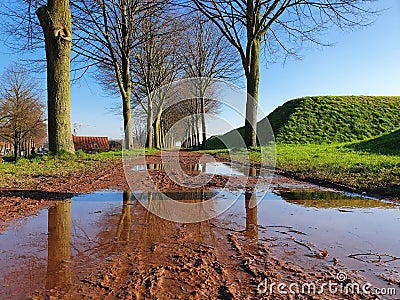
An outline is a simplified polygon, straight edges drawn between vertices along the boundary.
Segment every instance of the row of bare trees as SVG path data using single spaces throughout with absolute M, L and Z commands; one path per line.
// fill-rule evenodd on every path
M 19 66 L 15 65 L 7 69 L 3 74 L 0 86 L 0 141 L 8 142 L 13 145 L 13 151 L 15 159 L 19 158 L 22 149 L 29 155 L 31 148 L 35 148 L 35 145 L 42 145 L 46 136 L 45 113 L 45 106 L 39 97 L 39 93 L 36 82 L 31 78 L 26 70 Z
M 202 116 L 202 140 L 196 131 L 196 143 L 190 146 L 205 144 L 206 136 L 205 113 L 206 106 L 204 99 L 182 103 L 176 109 L 175 113 L 164 114 L 163 109 L 176 91 L 173 86 L 174 82 L 181 78 L 202 77 L 209 79 L 203 81 L 203 89 L 209 88 L 212 79 L 220 78 L 227 79 L 236 78 L 238 73 L 238 60 L 234 54 L 230 45 L 224 38 L 215 25 L 200 14 L 193 14 L 186 10 L 180 10 L 170 1 L 161 0 L 155 1 L 89 1 L 79 0 L 71 2 L 74 21 L 75 19 L 77 40 L 75 50 L 78 58 L 84 69 L 89 58 L 96 67 L 96 77 L 107 91 L 119 91 L 122 101 L 122 113 L 124 118 L 125 136 L 125 147 L 130 148 L 133 144 L 133 132 L 131 110 L 135 112 L 136 120 L 143 120 L 145 115 L 147 132 L 145 146 L 159 148 L 173 145 L 175 141 L 171 137 L 168 142 L 164 140 L 165 132 L 176 122 L 180 120 L 175 117 L 180 115 L 179 110 L 189 110 Z M 199 121 L 197 117 L 185 130 L 194 132 L 191 127 L 198 129 Z M 141 126 L 135 125 L 135 131 Z M 189 103 L 194 108 L 188 108 Z
M 34 20 L 30 13 L 35 7 L 45 39 L 47 70 L 49 129 L 50 150 L 56 151 L 62 148 L 73 152 L 69 114 L 70 55 L 71 47 L 74 52 L 73 60 L 84 73 L 89 67 L 94 66 L 99 80 L 106 88 L 120 93 L 125 130 L 125 147 L 130 148 L 133 144 L 131 110 L 132 103 L 140 105 L 147 115 L 148 131 L 147 146 L 161 146 L 162 119 L 164 102 L 157 95 L 158 103 L 153 102 L 154 92 L 178 78 L 187 77 L 232 78 L 237 60 L 241 62 L 242 71 L 245 76 L 248 95 L 246 102 L 245 138 L 247 146 L 257 146 L 256 129 L 261 53 L 269 60 L 276 53 L 287 55 L 297 55 L 299 49 L 304 43 L 325 45 L 329 43 L 318 39 L 319 33 L 325 31 L 332 24 L 342 28 L 368 25 L 367 17 L 375 12 L 367 5 L 374 0 L 236 0 L 232 1 L 214 0 L 194 0 L 188 1 L 168 0 L 49 0 L 45 2 L 28 0 L 28 13 L 24 16 L 18 15 L 19 25 L 28 20 L 29 26 L 14 26 L 24 30 L 34 28 Z M 205 140 L 205 102 L 200 95 L 195 103 L 201 113 L 202 140 Z M 34 40 L 36 30 L 31 29 L 27 36 Z M 206 80 L 199 88 L 203 89 L 207 84 Z M 200 140 L 199 135 L 194 139 Z

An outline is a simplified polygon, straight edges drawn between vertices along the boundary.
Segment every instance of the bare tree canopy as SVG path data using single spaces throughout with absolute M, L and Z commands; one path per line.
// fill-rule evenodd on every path
M 189 24 L 182 42 L 184 46 L 184 50 L 183 54 L 185 77 L 190 78 L 199 78 L 201 77 L 213 79 L 218 79 L 233 80 L 240 76 L 239 60 L 236 54 L 233 52 L 234 48 L 225 38 L 216 25 L 201 14 L 197 13 L 189 17 Z
M 104 86 L 119 91 L 122 99 L 123 117 L 125 132 L 125 139 L 124 146 L 128 149 L 133 146 L 131 114 L 130 109 L 131 86 L 130 73 L 130 60 L 131 54 L 137 42 L 136 31 L 135 29 L 138 24 L 138 19 L 137 14 L 140 9 L 140 1 L 88 0 L 76 0 L 71 2 L 76 30 L 76 38 L 74 41 L 75 60 L 82 63 L 82 67 L 86 70 L 92 65 L 96 65 L 100 71 L 97 77 Z
M 34 80 L 30 78 L 26 70 L 17 66 L 13 66 L 6 70 L 2 77 L 2 82 L 0 86 L 0 137 L 14 145 L 14 155 L 17 159 L 20 154 L 20 146 L 23 141 L 28 139 L 35 140 L 44 139 L 46 127 L 44 121 L 44 110 L 45 106 L 38 96 L 38 92 L 37 85 Z
M 131 111 L 132 79 L 132 59 L 135 53 L 147 37 L 143 33 L 142 29 L 144 20 L 158 11 L 163 11 L 167 2 L 163 0 L 153 1 L 125 0 L 73 0 L 71 3 L 75 28 L 74 51 L 76 55 L 73 59 L 78 67 L 79 64 L 84 73 L 91 66 L 96 66 L 97 73 L 96 78 L 107 90 L 113 92 L 118 91 L 122 99 L 122 110 L 125 132 L 125 147 L 130 149 L 133 145 Z
M 260 51 L 264 50 L 267 54 L 273 54 L 280 48 L 286 54 L 295 55 L 299 47 L 305 42 L 324 44 L 318 38 L 318 34 L 333 25 L 343 28 L 351 28 L 368 24 L 368 18 L 375 12 L 368 5 L 375 0 L 269 0 L 264 1 L 258 0 L 237 0 L 231 1 L 209 0 L 192 0 L 192 8 L 202 13 L 217 26 L 225 37 L 237 50 L 240 57 L 247 82 L 247 91 L 249 95 L 246 105 L 245 138 L 247 146 L 257 146 L 256 131 L 259 77 L 260 76 L 259 65 Z

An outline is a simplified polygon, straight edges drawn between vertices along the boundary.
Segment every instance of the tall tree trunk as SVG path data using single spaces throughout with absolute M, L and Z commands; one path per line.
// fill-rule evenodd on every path
M 196 120 L 196 132 L 197 146 L 200 150 L 201 147 L 201 143 L 200 132 L 199 123 L 200 125 L 199 115 L 199 111 L 198 111 L 195 118 Z
M 15 138 L 14 141 L 14 156 L 15 162 L 20 156 L 20 142 L 19 138 Z
M 257 127 L 257 118 L 258 96 L 259 80 L 260 74 L 259 65 L 260 45 L 261 41 L 258 39 L 254 39 L 253 43 L 248 60 L 249 67 L 249 71 L 246 75 L 247 85 L 247 94 L 246 109 L 245 132 L 245 142 L 247 147 L 257 147 L 257 135 L 256 131 Z
M 203 96 L 202 96 L 200 100 L 201 117 L 202 129 L 202 147 L 205 151 L 207 149 L 206 140 L 207 140 L 206 135 L 206 124 L 205 107 L 205 100 Z
M 195 123 L 196 121 L 195 116 L 191 115 L 191 136 L 192 140 L 191 147 L 196 147 L 197 143 L 196 136 L 196 123 Z
M 48 0 L 48 5 L 40 7 L 36 12 L 44 33 L 47 65 L 47 82 L 48 104 L 48 119 L 49 151 L 56 152 L 63 149 L 74 154 L 75 151 L 72 139 L 72 133 L 70 115 L 70 56 L 72 40 L 71 31 L 71 15 L 68 0 Z
M 191 148 L 193 145 L 193 130 L 192 123 L 189 123 L 189 133 L 188 138 L 189 136 L 189 141 L 188 148 Z
M 129 93 L 126 94 L 126 97 L 123 97 L 123 111 L 124 133 L 124 145 L 125 149 L 129 149 L 133 148 L 133 130 L 131 116 L 130 90 L 129 88 Z
M 169 146 L 166 146 L 167 141 L 165 139 L 166 131 L 165 124 L 165 120 L 162 120 L 161 123 L 161 148 L 166 148 Z
M 153 117 L 153 111 L 151 102 L 149 99 L 148 103 L 148 107 L 147 124 L 147 130 L 146 147 L 149 148 L 153 148 L 153 123 L 152 125 Z
M 123 117 L 125 133 L 125 148 L 129 149 L 133 148 L 133 130 L 131 116 L 131 86 L 130 53 L 130 44 L 129 33 L 127 25 L 128 22 L 127 17 L 127 1 L 120 2 L 121 6 L 121 15 L 122 19 L 121 23 L 122 41 L 122 47 L 123 51 L 122 56 L 122 76 L 124 92 L 123 97 Z
M 162 107 L 160 107 L 156 117 L 154 129 L 155 143 L 155 148 L 161 148 L 161 134 L 162 136 L 161 127 L 161 123 Z

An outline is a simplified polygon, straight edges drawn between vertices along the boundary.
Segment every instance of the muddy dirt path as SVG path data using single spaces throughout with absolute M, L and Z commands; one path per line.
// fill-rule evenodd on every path
M 30 184 L 20 189 L 18 182 L 10 182 L 7 187 L 0 187 L 0 231 L 5 222 L 16 218 L 34 214 L 38 210 L 47 207 L 53 203 L 51 200 L 60 199 L 66 199 L 70 198 L 74 195 L 93 192 L 107 189 L 125 191 L 130 189 L 126 179 L 122 160 L 111 159 L 99 163 L 97 167 L 91 171 L 80 172 L 75 176 L 39 178 L 33 174 L 28 177 Z M 151 179 L 138 173 L 133 175 L 131 188 L 134 190 L 142 190 L 154 189 L 154 183 L 159 190 L 186 190 L 173 182 L 163 170 L 148 170 L 151 175 Z M 200 159 L 205 163 L 214 159 L 207 155 L 203 156 L 195 152 L 179 151 L 179 161 L 183 166 L 198 164 Z M 156 153 L 145 157 L 145 164 L 154 165 L 170 161 L 168 154 L 161 158 L 161 153 Z M 215 176 L 208 186 L 211 187 L 223 187 L 227 180 L 227 176 Z M 296 181 L 286 177 L 276 177 L 273 182 L 294 182 Z M 131 159 L 129 163 L 133 165 L 143 163 L 143 158 Z M 187 170 L 187 172 L 193 174 L 199 172 Z
M 256 224 L 244 230 L 237 230 L 218 219 L 190 224 L 181 224 L 165 220 L 147 211 L 137 201 L 123 206 L 122 214 L 110 214 L 98 225 L 100 229 L 97 238 L 104 241 L 101 247 L 94 247 L 92 255 L 78 255 L 71 260 L 67 259 L 59 260 L 54 272 L 50 274 L 48 263 L 47 270 L 46 288 L 38 290 L 31 294 L 31 299 L 263 299 L 375 299 L 372 295 L 348 293 L 340 290 L 333 293 L 326 289 L 313 292 L 301 291 L 302 283 L 334 284 L 339 285 L 337 275 L 341 270 L 323 256 L 304 258 L 309 252 L 305 247 L 301 247 L 294 241 L 286 241 L 285 249 L 295 249 L 303 259 L 299 262 L 294 259 L 287 261 L 272 254 L 270 250 L 273 241 L 260 241 L 255 236 L 258 229 Z M 160 190 L 177 191 L 191 191 L 186 187 L 182 187 L 171 181 L 163 168 L 153 168 L 150 172 L 150 179 L 138 174 L 134 186 L 128 186 L 121 161 L 109 161 L 100 168 L 89 174 L 82 174 L 74 178 L 51 178 L 33 190 L 8 190 L 2 191 L 0 211 L 1 226 L 7 227 L 6 221 L 26 215 L 33 214 L 45 207 L 56 207 L 62 202 L 49 199 L 67 199 L 76 194 L 108 189 L 128 190 L 133 189 L 144 190 L 153 188 L 153 182 Z M 179 160 L 182 165 L 198 164 L 201 154 L 181 151 Z M 227 176 L 216 174 L 205 189 L 210 190 L 216 187 L 223 187 L 227 180 Z M 294 293 L 280 292 L 278 288 L 266 289 L 268 281 L 288 288 L 291 284 L 301 289 L 293 289 Z M 290 178 L 276 177 L 272 180 L 274 185 L 283 185 L 296 182 Z M 159 154 L 146 157 L 146 164 L 161 164 L 161 158 Z M 347 281 L 362 285 L 364 279 L 349 275 Z M 17 281 L 6 287 L 18 292 L 21 288 Z M 133 165 L 139 164 L 143 161 L 139 159 L 129 162 Z M 199 171 L 188 169 L 187 173 L 196 175 Z M 65 261 L 72 265 L 65 269 Z M 168 157 L 163 159 L 163 163 L 168 162 Z M 57 247 L 55 257 L 61 248 Z M 109 228 L 119 228 L 116 232 Z

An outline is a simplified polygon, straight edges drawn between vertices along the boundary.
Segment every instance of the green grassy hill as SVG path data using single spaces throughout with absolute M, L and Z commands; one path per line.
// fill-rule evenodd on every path
M 386 134 L 400 128 L 400 97 L 378 96 L 317 96 L 300 98 L 288 101 L 268 115 L 268 119 L 274 132 L 277 143 L 294 143 L 303 144 L 312 143 L 316 144 L 358 141 Z M 243 135 L 243 126 L 236 131 L 234 130 L 218 137 L 229 140 L 236 136 L 238 132 Z M 258 128 L 259 136 L 263 136 L 264 132 L 268 132 L 267 127 L 266 119 L 259 121 Z M 211 137 L 208 142 L 209 148 L 221 148 L 222 144 L 216 137 Z

